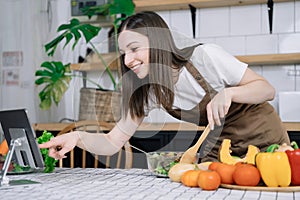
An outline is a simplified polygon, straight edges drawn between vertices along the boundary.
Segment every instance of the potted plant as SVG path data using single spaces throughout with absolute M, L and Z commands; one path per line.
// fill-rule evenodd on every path
M 35 74 L 36 78 L 35 83 L 37 85 L 42 85 L 43 89 L 39 93 L 40 103 L 39 107 L 43 110 L 49 109 L 54 102 L 57 106 L 68 87 L 72 78 L 80 76 L 72 73 L 70 67 L 70 63 L 64 64 L 60 61 L 46 61 L 41 64 L 41 69 L 37 70 Z M 72 50 L 74 50 L 80 39 L 84 39 L 87 44 L 89 44 L 93 51 L 101 61 L 105 68 L 105 70 L 108 74 L 113 85 L 114 91 L 118 91 L 118 85 L 115 80 L 108 65 L 91 40 L 97 36 L 102 27 L 98 27 L 91 24 L 84 24 L 79 22 L 79 20 L 74 18 L 70 20 L 70 23 L 60 25 L 56 31 L 62 33 L 45 45 L 45 50 L 48 56 L 52 57 L 54 55 L 58 45 L 65 41 L 64 48 L 73 41 Z M 117 43 L 116 36 L 118 26 L 124 18 L 133 14 L 134 12 L 134 5 L 132 0 L 114 0 L 100 6 L 88 7 L 83 8 L 82 12 L 90 18 L 94 15 L 108 15 L 113 19 L 113 23 L 116 51 L 117 54 Z M 94 84 L 99 91 L 106 90 L 102 86 L 91 80 L 81 75 L 80 77 Z M 118 55 L 115 56 L 118 58 Z

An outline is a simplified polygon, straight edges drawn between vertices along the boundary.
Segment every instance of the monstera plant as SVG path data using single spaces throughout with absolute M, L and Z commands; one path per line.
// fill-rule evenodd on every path
M 53 101 L 57 106 L 68 88 L 72 77 L 78 76 L 80 75 L 73 74 L 70 69 L 70 63 L 64 64 L 60 61 L 46 61 L 41 64 L 41 69 L 37 70 L 35 74 L 36 78 L 35 83 L 37 85 L 43 85 L 43 89 L 39 92 L 40 104 L 40 109 L 46 110 L 50 108 Z M 97 55 L 105 67 L 105 69 L 111 80 L 115 90 L 117 90 L 117 84 L 107 64 L 91 40 L 97 36 L 102 27 L 98 27 L 91 24 L 84 24 L 75 18 L 70 20 L 70 23 L 60 25 L 57 30 L 57 32 L 62 32 L 61 34 L 45 45 L 45 50 L 48 56 L 52 57 L 55 53 L 57 48 L 61 43 L 65 42 L 63 48 L 64 48 L 73 41 L 72 50 L 74 50 L 80 39 L 84 39 L 86 43 L 90 45 L 92 49 Z M 123 19 L 133 14 L 135 6 L 131 0 L 114 0 L 100 6 L 88 7 L 83 8 L 82 12 L 89 17 L 100 14 L 103 15 L 109 15 L 114 19 L 113 22 L 114 33 L 116 33 L 118 26 Z M 102 86 L 88 79 L 86 80 L 93 83 L 98 89 L 103 89 Z M 83 78 L 87 78 L 82 76 L 81 76 Z

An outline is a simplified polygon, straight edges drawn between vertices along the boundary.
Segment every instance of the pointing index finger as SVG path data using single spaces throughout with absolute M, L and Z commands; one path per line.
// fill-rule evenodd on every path
M 49 141 L 38 145 L 40 149 L 41 148 L 48 148 L 57 146 L 55 142 L 52 140 Z

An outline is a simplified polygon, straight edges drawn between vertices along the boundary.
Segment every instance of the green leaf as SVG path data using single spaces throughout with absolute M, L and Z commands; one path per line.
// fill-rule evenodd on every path
M 121 14 L 125 15 L 125 18 L 130 15 L 134 14 L 135 9 L 135 5 L 132 0 L 114 0 L 105 4 L 96 6 L 92 6 L 90 7 L 88 6 L 81 9 L 81 10 L 85 16 L 86 15 L 90 18 L 95 15 L 99 15 L 106 16 L 106 15 L 113 16 L 118 16 L 116 15 Z M 124 16 L 121 18 L 113 23 L 117 24 L 122 20 L 124 19 Z
M 35 76 L 49 76 L 53 73 L 51 71 L 45 70 L 37 70 L 35 74 Z
M 41 102 L 39 106 L 42 110 L 46 110 L 50 108 L 52 103 L 51 104 L 51 100 L 49 96 L 48 98 L 46 98 Z
M 61 32 L 60 31 L 72 29 L 72 27 L 79 25 L 80 25 L 80 21 L 78 19 L 74 18 L 72 19 L 71 19 L 69 24 L 63 24 L 58 27 L 57 32 Z
M 42 78 L 38 78 L 35 82 L 36 85 L 40 85 L 46 83 L 50 83 L 51 82 L 51 78 L 45 77 L 40 77 Z M 38 76 L 37 73 L 36 76 Z
M 48 55 L 49 56 L 53 56 L 57 47 L 57 45 L 65 38 L 63 37 L 65 36 L 61 35 L 57 37 L 50 42 L 45 45 L 45 50 Z
M 41 66 L 50 70 L 51 71 L 55 71 L 55 67 L 53 67 L 51 63 L 46 61 L 47 62 L 43 62 L 41 65 Z
M 85 24 L 85 25 L 79 28 L 82 32 L 86 40 L 86 42 L 90 42 L 90 41 L 93 37 L 93 30 L 90 30 L 91 27 L 88 26 L 90 26 L 89 24 Z
M 87 6 L 81 9 L 81 10 L 83 14 L 88 16 L 89 20 L 92 16 L 97 15 L 101 15 L 105 16 L 109 14 L 109 8 L 111 5 L 112 4 L 108 3 L 106 4 L 105 4 L 97 6 Z
M 127 16 L 129 16 L 133 14 L 134 12 L 135 6 L 132 0 L 114 0 L 112 4 L 109 9 L 109 11 L 110 15 L 123 14 Z
M 64 32 L 51 41 L 45 45 L 45 50 L 48 55 L 49 56 L 53 56 L 56 50 L 58 45 L 63 41 L 65 40 L 65 45 L 64 43 L 63 50 L 74 38 L 74 42 L 72 46 L 73 51 L 74 49 L 78 43 L 78 42 L 81 38 L 82 34 L 83 35 L 87 43 L 93 38 L 96 37 L 101 29 L 101 27 L 97 27 L 92 25 L 82 24 L 80 24 L 79 20 L 74 18 L 73 20 L 72 18 L 69 24 L 62 24 L 57 30 L 57 32 L 64 31 Z
M 37 78 L 35 82 L 38 85 L 44 85 L 44 87 L 39 94 L 40 100 L 41 100 L 40 107 L 41 109 L 46 110 L 50 108 L 52 103 L 50 102 L 54 102 L 57 105 L 68 88 L 71 80 L 71 74 L 69 74 L 70 70 L 70 64 L 63 65 L 63 63 L 54 61 L 50 62 L 46 62 L 42 63 L 41 68 L 43 68 L 44 69 L 36 71 L 36 76 Z

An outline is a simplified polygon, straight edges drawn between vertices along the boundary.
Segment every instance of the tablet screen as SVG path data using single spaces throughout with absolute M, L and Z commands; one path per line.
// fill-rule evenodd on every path
M 36 140 L 36 135 L 32 128 L 28 118 L 27 113 L 25 109 L 18 109 L 16 110 L 10 110 L 0 111 L 0 124 L 2 128 L 5 138 L 7 141 L 8 145 L 10 145 L 11 141 L 16 139 L 21 138 L 21 145 L 15 147 L 13 158 L 14 162 L 21 166 L 29 166 L 35 169 L 40 169 L 44 168 L 44 164 L 42 156 Z

